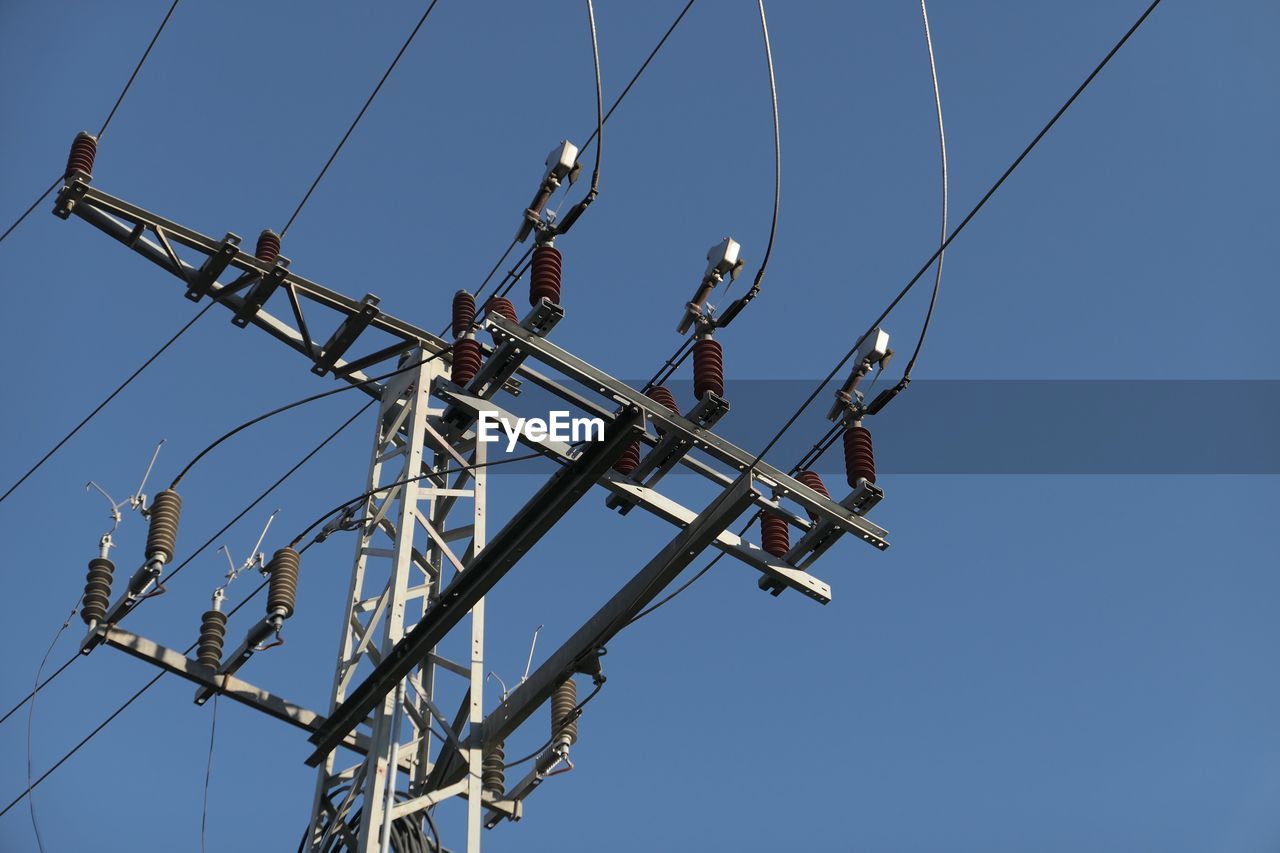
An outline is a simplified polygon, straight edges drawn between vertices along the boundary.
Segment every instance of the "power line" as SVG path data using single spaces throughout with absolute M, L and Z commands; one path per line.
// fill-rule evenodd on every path
M 533 452 L 528 454 L 491 461 L 486 463 L 455 466 L 414 476 L 372 489 L 354 497 L 330 509 L 317 518 L 289 542 L 290 547 L 294 547 L 322 522 L 340 512 L 347 511 L 363 501 L 379 493 L 432 477 L 443 477 L 455 473 L 490 468 L 521 461 L 526 461 L 540 457 L 542 452 Z M 308 545 L 321 541 L 321 536 Z
M 776 444 L 837 374 L 857 352 L 862 344 L 900 302 L 978 213 L 1103 69 L 1160 4 L 1163 0 L 1154 0 L 1015 159 L 913 277 L 908 282 L 835 366 L 755 457 L 756 463 Z
M 378 400 L 369 400 L 337 428 L 282 475 L 256 498 L 218 531 L 207 539 L 198 549 L 185 559 L 160 580 L 161 585 L 171 579 L 235 524 L 246 515 L 280 485 L 368 410 Z
M 97 135 L 100 141 L 152 50 L 169 21 L 180 0 L 174 0 L 134 68 L 103 123 Z M 0 236 L 0 244 L 53 192 L 62 179 L 58 177 Z
M 694 4 L 695 0 L 689 0 L 671 24 L 606 113 L 599 125 L 605 124 L 628 94 L 636 83 L 647 69 L 649 65 L 681 22 L 687 13 Z M 581 148 L 585 151 L 594 141 L 598 132 L 593 132 Z
M 355 129 L 402 57 L 435 7 L 438 0 L 432 0 L 400 48 L 389 66 L 382 76 L 316 177 L 281 231 L 281 238 L 286 234 Z
M 56 632 L 39 665 L 34 679 L 32 697 L 38 691 L 43 670 L 56 644 L 75 616 L 83 599 L 82 594 L 76 601 L 62 624 Z M 28 710 L 26 738 L 26 756 L 27 782 L 31 785 L 33 770 L 33 721 L 36 704 L 33 698 Z M 34 797 L 28 800 L 31 822 L 39 850 L 44 853 L 43 839 L 40 830 L 35 810 Z
M 768 74 L 773 130 L 775 178 L 769 234 L 764 254 L 751 286 L 744 296 L 730 304 L 722 316 L 719 324 L 727 325 L 757 296 L 768 267 L 776 236 L 780 207 L 781 171 L 780 122 L 774 66 L 768 29 L 763 0 L 758 0 L 758 6 Z M 682 340 L 675 351 L 659 368 L 642 389 L 646 392 L 656 385 L 665 383 L 684 362 L 693 351 L 694 339 L 692 335 Z M 726 294 L 732 282 L 725 287 Z
M 66 444 L 74 436 L 174 343 L 216 303 L 210 302 L 198 312 L 127 378 L 120 384 L 51 449 L 0 496 L 0 504 L 4 501 Z
M 181 0 L 174 0 L 151 39 L 147 47 L 138 61 L 120 94 L 113 105 L 97 135 L 100 141 L 137 77 L 140 71 Z
M 616 99 L 602 117 L 598 114 L 597 125 L 579 151 L 583 152 L 594 143 L 601 134 L 604 126 L 646 70 L 694 4 L 695 0 L 689 0 L 667 29 Z M 474 296 L 478 302 L 481 294 L 492 278 L 519 242 L 519 237 L 516 237 L 493 266 Z M 593 47 L 596 57 L 598 96 L 598 106 L 600 105 L 598 51 L 595 44 L 594 12 L 591 12 L 592 20 Z M 532 246 L 512 268 L 520 266 L 532 251 Z M 599 175 L 599 153 L 597 149 L 596 170 L 595 176 Z M 505 277 L 497 287 L 501 288 L 508 281 Z M 597 183 L 593 176 L 593 184 Z
M 863 342 L 933 264 L 935 260 L 940 260 L 945 250 L 1027 156 L 1163 0 L 1154 0 L 1140 16 L 992 186 L 958 226 L 942 243 L 930 258 L 835 367 L 755 458 L 753 465 L 765 455 L 808 407 L 822 390 L 857 351 Z M 635 616 L 632 624 L 675 598 L 708 572 L 723 556 L 725 552 L 720 552 L 683 585 L 661 600 Z M 941 137 L 941 110 L 939 97 L 937 104 Z M 837 425 L 828 431 L 828 437 L 840 431 Z M 813 459 L 820 458 L 829 443 Z M 936 70 L 934 82 L 937 97 Z M 931 38 L 929 43 L 932 68 Z M 944 187 L 945 183 L 945 162 L 944 158 Z M 945 139 L 943 143 L 945 159 Z
M 940 246 L 945 243 L 948 226 L 949 200 L 949 182 L 947 149 L 937 70 L 926 4 L 926 0 L 921 0 L 923 27 L 929 62 L 939 138 L 941 170 L 941 209 Z M 929 329 L 939 295 L 945 251 L 939 251 L 935 271 L 934 285 L 922 327 L 914 350 L 904 370 L 902 382 L 908 383 Z
M 32 783 L 0 812 L 0 818 L 43 782 L 50 775 L 60 767 L 112 721 L 151 687 L 166 673 L 162 670 L 122 705 L 118 708 L 36 780 Z
M 200 836 L 202 853 L 206 850 L 206 832 L 208 808 L 208 800 L 213 762 L 216 733 L 219 694 L 215 693 L 213 697 L 208 754 L 203 789 L 201 824 Z
M 46 679 L 37 685 L 35 689 L 28 694 L 0 718 L 0 724 L 2 724 L 34 697 L 42 689 L 56 678 L 76 660 L 76 659 L 82 656 L 78 653 L 68 660 Z
M 758 292 L 768 266 L 775 239 L 778 223 L 780 200 L 781 173 L 780 125 L 775 75 L 769 35 L 763 0 L 757 0 L 767 64 L 773 123 L 775 182 L 770 230 L 765 252 L 747 298 Z
M 242 423 L 220 436 L 194 456 L 172 481 L 170 489 L 175 488 L 192 468 L 206 455 L 221 444 L 245 429 L 272 417 L 309 403 L 366 386 L 395 376 L 423 365 L 451 351 L 453 345 L 449 345 L 419 361 L 400 367 L 393 371 L 366 379 L 360 382 L 346 385 L 297 400 L 271 410 Z
M 3 809 L 0 813 L 0 818 L 31 792 L 83 747 L 167 673 L 162 669 L 156 676 L 151 679 L 65 754 Z M 252 593 L 228 612 L 228 617 L 232 616 L 248 603 L 269 584 L 269 580 L 264 580 Z M 183 653 L 188 655 L 199 643 L 195 642 L 188 646 Z
M 355 421 L 377 401 L 369 400 L 349 418 L 303 457 L 210 537 L 204 543 L 160 580 L 161 587 L 189 564 L 235 524 L 240 520 Z M 78 651 L 60 667 L 6 713 L 0 720 L 1 724 L 37 695 L 46 686 L 82 656 Z
M 602 83 L 600 58 L 594 9 L 592 0 L 586 0 L 593 57 L 597 119 L 597 125 L 595 133 L 596 145 L 595 159 L 591 183 L 587 198 L 583 203 L 588 203 L 598 194 L 603 142 L 603 127 L 604 123 L 603 110 Z
M 940 245 L 945 245 L 948 223 L 949 201 L 949 179 L 947 159 L 947 150 L 936 66 L 925 0 L 921 0 L 921 6 L 924 32 L 929 60 L 940 148 L 942 209 L 940 232 Z M 918 339 L 894 394 L 904 389 L 910 382 L 914 367 L 921 352 L 935 309 L 940 289 L 944 257 L 944 252 L 938 252 L 933 289 Z M 843 429 L 843 424 L 836 422 L 797 461 L 788 472 L 793 474 L 816 463 L 832 445 Z
M 36 788 L 128 707 L 139 698 L 166 673 L 161 671 L 134 694 L 65 754 L 3 809 L 0 813 L 0 818 Z M 479 465 L 458 466 L 452 469 L 433 473 L 438 474 L 454 473 L 459 471 L 493 467 L 533 458 L 540 455 L 535 453 L 493 461 Z M 269 579 L 259 584 L 248 596 L 227 613 L 228 619 L 256 597 L 270 583 Z M 371 494 L 404 484 L 400 483 L 391 485 L 366 493 L 365 497 Z M 198 645 L 198 641 L 185 648 L 183 655 L 189 654 Z M 297 538 L 302 538 L 311 527 Z
M 519 244 L 519 238 L 518 236 L 511 241 L 507 248 L 493 266 L 477 290 L 474 298 L 479 302 L 481 295 L 493 277 L 514 248 Z M 514 265 L 518 266 L 533 251 L 533 246 L 530 246 L 523 257 Z M 504 276 L 503 283 L 507 280 Z
M 0 242 L 2 242 L 49 196 L 58 185 L 62 179 L 58 178 L 5 230 L 3 234 L 0 234 Z

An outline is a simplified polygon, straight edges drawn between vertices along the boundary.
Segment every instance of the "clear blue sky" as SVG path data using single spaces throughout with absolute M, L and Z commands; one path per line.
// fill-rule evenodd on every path
M 526 820 L 488 833 L 487 850 L 1135 851 L 1273 852 L 1280 843 L 1280 746 L 1273 477 L 894 475 L 895 460 L 881 458 L 888 500 L 874 513 L 895 543 L 886 554 L 843 542 L 816 570 L 835 587 L 832 605 L 758 593 L 752 573 L 726 561 L 682 598 L 610 645 L 608 685 L 584 717 L 574 773 L 550 781 L 529 801 Z M 1168 1 L 953 247 L 921 378 L 1186 380 L 1185 441 L 1215 412 L 1211 379 L 1277 379 L 1274 154 L 1280 144 L 1275 3 Z M 555 141 L 585 138 L 595 122 L 590 58 L 581 3 L 441 3 L 288 237 L 295 270 L 432 329 L 443 326 L 450 293 L 477 284 L 509 239 Z M 772 2 L 770 11 L 783 124 L 784 187 L 780 234 L 763 295 L 723 338 L 732 380 L 819 378 L 928 254 L 937 232 L 937 162 L 926 54 L 914 3 Z M 182 4 L 100 147 L 95 184 L 212 235 L 281 226 L 421 10 L 422 3 L 237 2 Z M 554 339 L 621 377 L 647 376 L 676 343 L 671 327 L 713 241 L 733 233 L 753 272 L 767 236 L 773 149 L 755 4 L 701 0 L 606 129 L 601 198 L 564 243 L 568 316 Z M 86 479 L 126 494 L 158 438 L 167 437 L 157 483 L 222 430 L 280 402 L 330 387 L 277 342 L 212 313 L 0 511 L 4 582 L 0 707 L 28 691 L 38 659 L 78 593 L 105 516 Z M 0 479 L 6 485 L 194 311 L 175 281 L 79 221 L 59 222 L 43 208 L 0 248 L 0 337 L 8 363 Z M 1141 2 L 938 3 L 931 9 L 951 155 L 953 214 L 965 212 L 1140 11 Z M 0 208 L 12 217 L 61 171 L 72 135 L 99 125 L 167 3 L 13 2 L 0 5 Z M 210 713 L 191 704 L 191 685 L 167 677 L 37 791 L 47 850 L 196 850 Z M 543 650 L 567 636 L 670 535 L 655 519 L 609 514 L 589 498 L 490 597 L 492 666 L 518 677 L 532 628 L 544 622 Z M 292 850 L 306 821 L 314 781 L 297 731 L 224 702 L 210 800 L 211 850 Z M 192 548 L 355 408 L 343 395 L 259 428 L 188 478 L 181 541 Z M 335 539 L 309 559 L 287 645 L 253 661 L 249 679 L 317 708 L 325 704 L 352 543 Z M 152 674 L 146 666 L 104 649 L 77 663 L 41 698 L 34 732 L 39 773 Z M 271 507 L 282 507 L 270 547 L 361 486 L 370 428 L 352 429 L 227 538 L 242 555 Z M 597 3 L 606 98 L 617 93 L 683 3 L 605 3 Z M 209 552 L 129 624 L 169 646 L 185 647 L 225 564 Z M 0 726 L 0 800 L 25 786 L 23 718 Z M 0 818 L 0 850 L 36 849 L 24 806 Z M 903 349 L 922 316 L 924 288 L 888 324 Z M 145 533 L 136 516 L 122 530 L 116 563 L 132 569 Z M 498 512 L 511 511 L 537 480 L 497 478 Z M 463 843 L 457 810 L 440 810 L 447 846 Z M 531 750 L 544 736 L 539 721 L 508 752 Z M 56 666 L 72 653 L 79 621 L 50 659 Z M 824 423 L 815 409 L 796 429 L 816 437 Z M 1107 410 L 1053 415 L 1106 420 Z

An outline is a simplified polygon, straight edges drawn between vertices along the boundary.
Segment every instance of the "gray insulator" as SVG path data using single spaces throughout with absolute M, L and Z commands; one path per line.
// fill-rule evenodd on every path
M 149 561 L 159 558 L 164 562 L 170 561 L 175 556 L 178 527 L 182 504 L 180 496 L 170 488 L 155 495 L 149 512 L 150 522 L 146 546 L 146 556 Z
M 505 790 L 505 772 L 504 763 L 505 759 L 504 744 L 500 742 L 489 749 L 484 754 L 482 764 L 482 788 L 500 799 Z
M 300 566 L 300 554 L 292 548 L 286 547 L 276 551 L 268 565 L 269 583 L 266 611 L 269 616 L 280 610 L 285 618 L 290 618 L 294 612 L 298 577 Z
M 556 739 L 566 739 L 569 744 L 575 743 L 578 737 L 576 713 L 577 709 L 577 693 L 575 681 L 570 677 L 557 688 L 552 699 L 552 736 Z M 565 720 L 573 720 L 566 724 Z
M 105 616 L 110 600 L 113 573 L 115 567 L 111 560 L 101 557 L 89 560 L 81 612 L 82 619 L 86 624 L 99 623 Z
M 203 613 L 197 655 L 198 662 L 215 670 L 219 668 L 222 657 L 227 620 L 226 614 L 215 610 L 210 610 Z

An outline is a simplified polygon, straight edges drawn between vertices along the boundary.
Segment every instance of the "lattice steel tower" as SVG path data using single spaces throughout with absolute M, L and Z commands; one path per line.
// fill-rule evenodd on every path
M 200 703 L 216 692 L 307 731 L 316 748 L 309 760 L 318 773 L 307 836 L 309 849 L 396 850 L 400 833 L 420 832 L 431 808 L 454 797 L 466 799 L 468 852 L 479 851 L 483 828 L 521 817 L 526 799 L 547 777 L 566 767 L 581 711 L 575 678 L 603 684 L 599 652 L 706 548 L 716 548 L 750 570 L 774 596 L 789 589 L 826 604 L 832 591 L 806 569 L 845 534 L 884 550 L 887 533 L 864 516 L 882 498 L 850 405 L 833 411 L 849 425 L 849 493 L 836 502 L 812 472 L 789 475 L 718 436 L 712 428 L 728 410 L 723 387 L 723 355 L 707 298 L 717 284 L 741 268 L 736 241 L 718 243 L 679 327 L 692 334 L 697 399 L 683 414 L 663 385 L 636 390 L 547 339 L 561 318 L 561 258 L 554 239 L 565 231 L 541 210 L 552 190 L 575 173 L 577 150 L 565 142 L 554 151 L 520 233 L 535 240 L 529 311 L 519 320 L 509 301 L 490 302 L 480 315 L 465 293 L 456 299 L 452 342 L 382 311 L 373 294 L 355 300 L 293 273 L 276 236 L 264 231 L 251 255 L 233 234 L 214 239 L 100 191 L 91 184 L 92 146 L 80 139 L 54 212 L 87 222 L 182 281 L 189 299 L 221 302 L 237 326 L 259 328 L 307 358 L 314 372 L 356 385 L 378 400 L 364 499 L 330 520 L 320 537 L 351 529 L 357 541 L 328 710 L 321 716 L 240 679 L 239 673 L 292 612 L 292 591 L 319 557 L 279 548 L 268 567 L 273 579 L 266 616 L 249 627 L 238 649 L 222 655 L 226 616 L 206 616 L 200 654 L 193 658 L 126 631 L 120 622 L 155 585 L 161 567 L 174 557 L 179 500 L 174 492 L 152 518 L 147 558 L 109 607 L 98 570 L 95 611 L 83 649 L 109 644 L 196 682 Z M 608 492 L 607 506 L 624 514 L 637 506 L 673 525 L 672 538 L 578 630 L 500 702 L 486 702 L 484 595 L 594 486 Z M 486 513 L 487 469 L 501 455 L 479 436 L 479 421 L 517 424 L 518 390 L 534 388 L 569 412 L 603 423 L 603 434 L 575 444 L 525 429 L 518 440 L 558 468 L 512 517 L 491 525 Z M 537 709 L 551 703 L 551 738 L 520 780 L 506 780 L 502 745 Z M 689 508 L 660 491 L 664 477 L 678 467 L 697 476 L 713 495 L 702 509 Z M 762 514 L 763 548 L 728 528 L 747 511 Z M 469 630 L 469 658 L 453 661 L 440 651 L 445 639 Z

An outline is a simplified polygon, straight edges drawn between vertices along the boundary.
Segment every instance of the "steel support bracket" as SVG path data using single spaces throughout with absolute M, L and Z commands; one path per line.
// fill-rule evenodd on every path
M 89 190 L 89 186 L 86 180 L 75 177 L 68 177 L 66 184 L 59 192 L 55 199 L 54 214 L 61 219 L 68 219 L 77 204 L 85 197 Z
M 379 313 L 378 307 L 379 299 L 372 294 L 365 294 L 359 311 L 346 317 L 340 324 L 320 350 L 320 354 L 311 370 L 315 375 L 322 376 L 333 369 L 338 359 L 342 357 L 359 336 L 369 327 Z
M 185 295 L 187 299 L 197 303 L 202 297 L 208 295 L 213 284 L 222 274 L 239 251 L 240 237 L 229 231 L 215 251 L 209 255 L 195 275 L 191 278 Z
M 96 631 L 102 643 L 117 649 L 170 673 L 177 675 L 272 717 L 307 731 L 314 731 L 325 719 L 322 715 L 284 699 L 233 676 L 219 673 L 179 652 L 122 629 L 105 626 Z M 359 753 L 367 752 L 367 741 L 362 736 L 348 737 L 343 745 Z M 404 769 L 410 769 L 408 762 L 401 762 Z
M 241 305 L 235 313 L 231 322 L 238 327 L 246 328 L 251 320 L 265 304 L 278 288 L 288 274 L 286 258 L 278 258 L 275 266 L 256 283 L 245 296 Z

